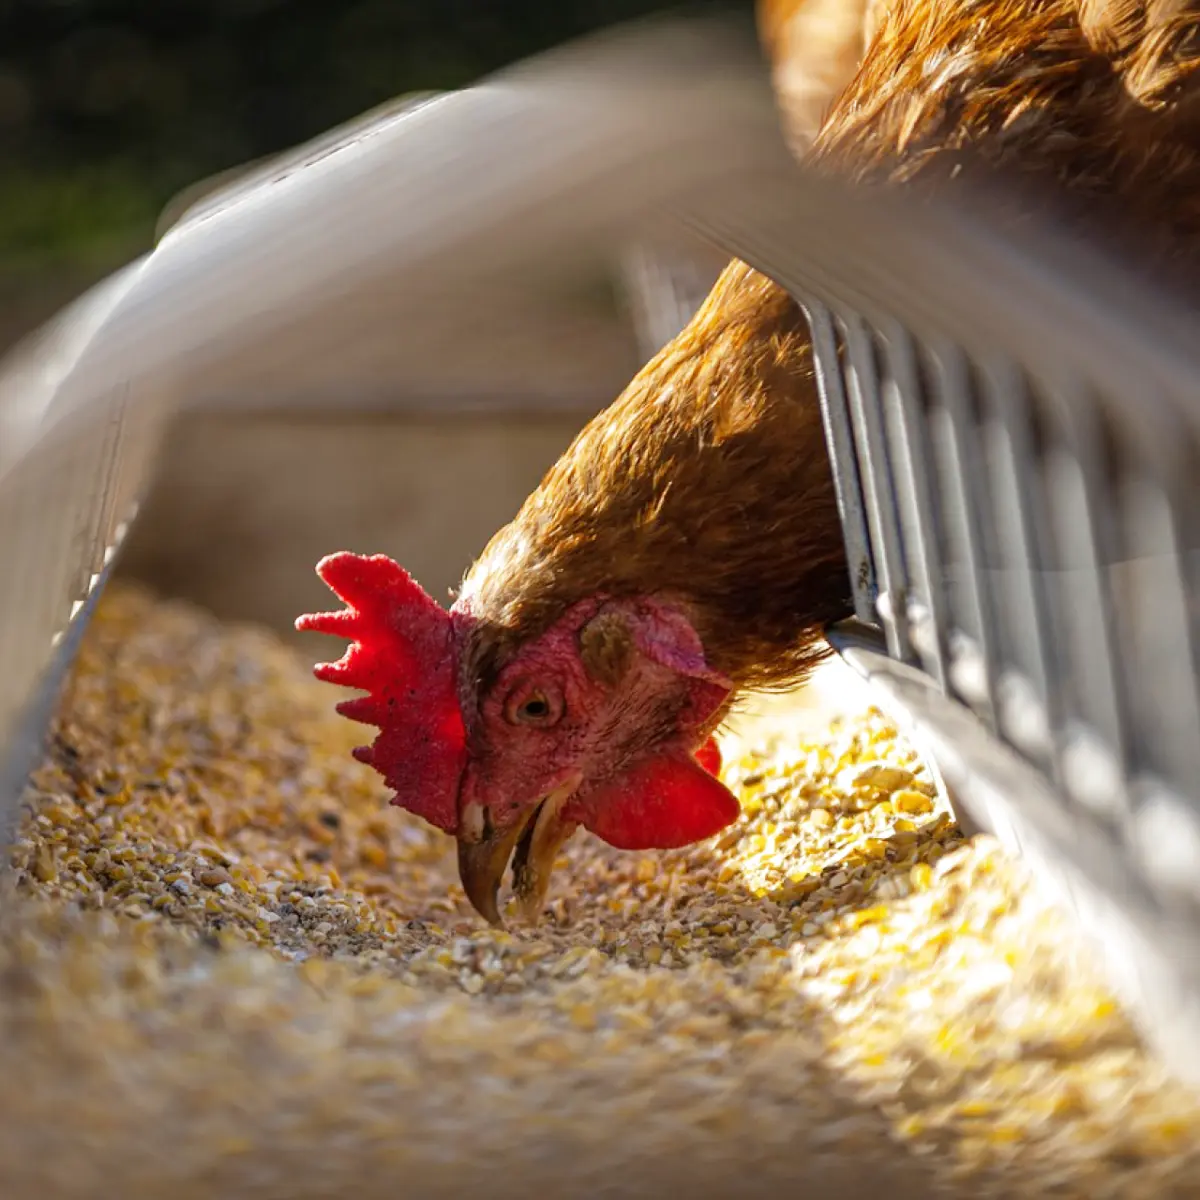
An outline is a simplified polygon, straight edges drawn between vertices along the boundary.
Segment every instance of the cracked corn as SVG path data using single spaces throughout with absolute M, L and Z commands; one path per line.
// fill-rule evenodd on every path
M 360 731 L 333 714 L 331 693 L 269 635 L 224 627 L 199 613 L 124 587 L 112 588 L 90 633 L 31 794 L 0 916 L 0 1193 L 7 1197 L 198 1196 L 462 1195 L 651 1196 L 679 1186 L 697 1196 L 770 1195 L 803 1186 L 851 1196 L 885 1185 L 896 1195 L 1190 1196 L 1200 1193 L 1200 1108 L 1150 1061 L 1067 932 L 990 842 L 960 840 L 914 756 L 884 721 L 869 712 L 803 744 L 782 735 L 727 744 L 727 778 L 744 803 L 744 820 L 713 842 L 670 854 L 621 854 L 580 836 L 559 863 L 546 920 L 536 931 L 483 929 L 461 897 L 450 842 L 387 804 L 376 777 L 347 756 Z

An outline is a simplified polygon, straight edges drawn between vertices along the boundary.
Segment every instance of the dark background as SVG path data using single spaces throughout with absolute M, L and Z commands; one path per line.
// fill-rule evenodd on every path
M 162 205 L 182 187 L 215 172 L 294 144 L 406 91 L 459 87 L 499 67 L 595 29 L 680 5 L 663 0 L 0 0 L 0 348 L 100 275 L 147 247 Z M 748 7 L 750 0 L 724 0 L 723 7 Z

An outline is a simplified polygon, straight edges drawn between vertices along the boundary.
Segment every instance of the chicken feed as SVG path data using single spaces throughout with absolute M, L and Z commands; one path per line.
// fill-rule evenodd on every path
M 519 1196 L 765 1196 L 818 1188 L 833 1195 L 1159 1197 L 1200 1195 L 1200 1106 L 1149 1058 L 1072 935 L 990 840 L 962 841 L 914 754 L 879 715 L 868 711 L 814 737 L 787 730 L 726 741 L 726 774 L 745 815 L 718 840 L 678 852 L 626 854 L 577 835 L 556 870 L 548 913 L 538 929 L 491 930 L 472 914 L 457 883 L 453 842 L 388 804 L 382 783 L 348 754 L 363 732 L 333 713 L 331 694 L 285 646 L 262 632 L 227 627 L 193 609 L 123 586 L 111 588 L 86 642 L 30 796 L 0 914 L 0 1193 L 9 1198 L 140 1197 Z

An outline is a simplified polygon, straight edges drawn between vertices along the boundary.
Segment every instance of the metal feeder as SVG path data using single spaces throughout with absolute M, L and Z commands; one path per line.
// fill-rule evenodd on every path
M 855 616 L 829 630 L 831 641 L 935 767 L 951 806 L 966 829 L 990 831 L 1021 856 L 1097 945 L 1112 984 L 1175 1073 L 1200 1084 L 1200 701 L 1197 646 L 1200 635 L 1200 352 L 1192 310 L 1177 295 L 1153 289 L 1114 259 L 1048 223 L 1013 231 L 989 196 L 958 197 L 955 206 L 919 206 L 894 194 L 855 193 L 808 178 L 792 197 L 761 193 L 753 227 L 720 217 L 704 224 L 712 236 L 789 288 L 809 314 L 854 593 Z
M 485 267 L 503 276 L 515 261 L 549 260 L 587 234 L 589 261 L 620 261 L 652 291 L 688 272 L 650 269 L 636 247 L 696 235 L 780 281 L 808 310 L 854 591 L 855 615 L 828 635 L 930 758 L 961 821 L 1004 839 L 1069 906 L 1099 948 L 1113 985 L 1178 1074 L 1200 1084 L 1200 699 L 1197 692 L 1197 492 L 1200 482 L 1200 354 L 1190 313 L 1098 253 L 1049 228 L 1006 229 L 985 202 L 917 206 L 892 193 L 848 190 L 799 170 L 781 143 L 760 66 L 754 87 L 730 90 L 728 69 L 748 61 L 722 33 L 691 59 L 692 78 L 711 79 L 650 121 L 636 87 L 663 80 L 663 57 L 643 49 L 629 59 L 620 101 L 576 87 L 579 111 L 562 112 L 562 78 L 527 76 L 410 106 L 185 215 L 152 253 L 94 290 L 11 358 L 0 376 L 0 698 L 0 813 L 10 821 L 71 654 L 147 484 L 167 412 L 201 392 L 237 405 L 261 385 L 283 397 L 287 356 L 337 354 L 344 373 L 360 351 L 377 368 L 404 324 L 378 308 L 412 285 L 417 332 L 392 363 L 420 359 L 440 295 L 470 293 Z M 651 344 L 683 320 L 670 297 L 657 306 Z M 462 183 L 493 182 L 469 208 Z M 445 228 L 467 229 L 458 240 L 429 241 Z M 460 205 L 440 226 L 448 194 Z

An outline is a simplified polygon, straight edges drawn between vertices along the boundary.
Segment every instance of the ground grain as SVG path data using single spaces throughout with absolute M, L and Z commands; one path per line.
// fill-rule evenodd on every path
M 195 610 L 123 585 L 111 589 L 88 637 L 30 796 L 0 917 L 0 1190 L 5 1197 L 236 1197 L 556 1196 L 752 1196 L 821 1189 L 835 1195 L 1161 1197 L 1200 1195 L 1200 1108 L 1144 1051 L 1073 935 L 989 839 L 961 840 L 915 755 L 880 715 L 869 711 L 818 736 L 729 737 L 725 776 L 744 804 L 744 819 L 712 843 L 666 854 L 622 854 L 579 835 L 557 868 L 547 915 L 538 929 L 488 930 L 464 902 L 449 840 L 387 804 L 381 782 L 347 753 L 364 732 L 332 713 L 336 694 L 267 633 L 227 627 Z

